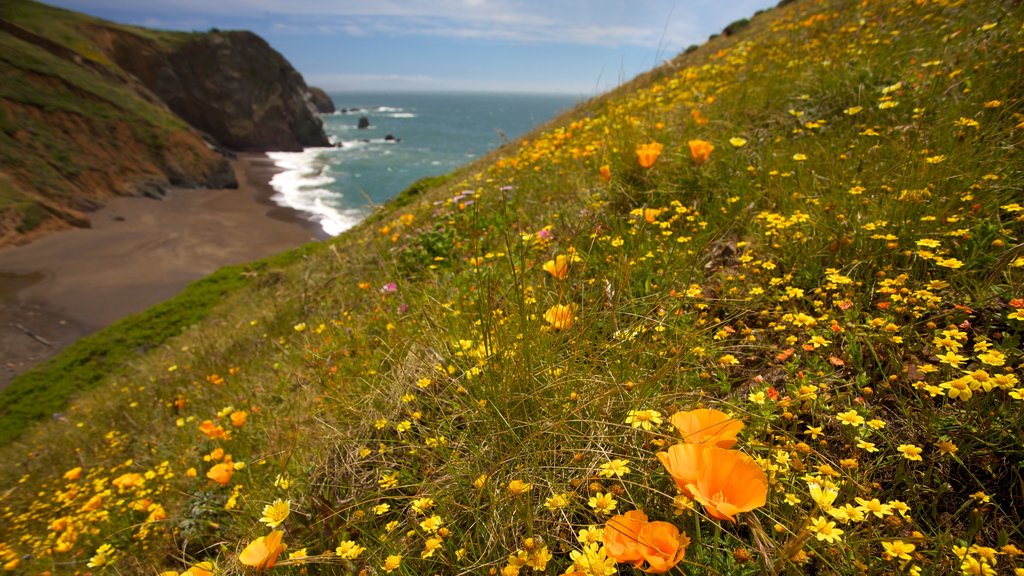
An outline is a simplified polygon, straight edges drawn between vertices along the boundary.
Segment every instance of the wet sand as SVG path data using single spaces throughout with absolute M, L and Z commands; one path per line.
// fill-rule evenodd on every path
M 113 198 L 101 209 L 91 214 L 92 228 L 57 232 L 25 246 L 0 250 L 0 389 L 15 376 L 51 356 L 77 339 L 173 296 L 191 282 L 209 274 L 222 266 L 254 260 L 326 237 L 320 228 L 295 211 L 272 203 L 269 180 L 278 170 L 265 155 L 242 154 L 235 163 L 240 188 L 221 190 L 175 190 L 162 200 L 143 198 Z

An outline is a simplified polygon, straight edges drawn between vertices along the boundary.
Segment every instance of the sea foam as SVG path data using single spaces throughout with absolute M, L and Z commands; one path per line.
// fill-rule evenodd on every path
M 329 148 L 308 148 L 301 152 L 268 152 L 267 154 L 282 171 L 274 176 L 270 182 L 276 193 L 272 198 L 276 203 L 308 214 L 311 221 L 317 222 L 326 233 L 332 236 L 338 235 L 358 223 L 365 215 L 358 210 L 337 208 L 331 200 L 337 198 L 337 193 L 324 188 L 336 180 L 329 173 L 329 163 L 325 160 L 325 156 L 341 152 L 345 149 Z M 350 146 L 354 143 L 345 142 Z

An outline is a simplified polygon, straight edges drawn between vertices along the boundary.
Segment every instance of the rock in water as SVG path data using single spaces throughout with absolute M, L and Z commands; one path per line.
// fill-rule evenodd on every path
M 358 129 L 366 129 L 370 127 L 370 122 L 368 117 L 363 116 L 359 118 L 357 126 Z

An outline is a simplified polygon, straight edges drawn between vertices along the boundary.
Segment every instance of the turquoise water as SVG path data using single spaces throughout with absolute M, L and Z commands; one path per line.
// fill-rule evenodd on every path
M 420 178 L 447 173 L 528 131 L 578 102 L 575 96 L 552 95 L 436 93 L 354 93 L 330 93 L 339 112 L 323 116 L 325 130 L 332 142 L 342 146 L 335 148 L 309 148 L 302 152 L 272 152 L 268 154 L 283 171 L 270 182 L 277 192 L 274 199 L 279 203 L 305 212 L 329 234 L 336 235 L 357 223 L 376 205 L 388 200 Z M 364 116 L 370 120 L 370 128 L 357 129 L 359 119 Z M 385 142 L 388 134 L 401 141 Z

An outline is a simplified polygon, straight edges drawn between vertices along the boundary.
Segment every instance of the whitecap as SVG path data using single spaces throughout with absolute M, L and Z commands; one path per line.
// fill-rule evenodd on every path
M 317 222 L 326 233 L 332 236 L 336 236 L 358 223 L 365 216 L 360 210 L 339 208 L 331 201 L 337 199 L 338 194 L 324 187 L 335 182 L 335 178 L 331 176 L 329 166 L 324 157 L 343 148 L 309 148 L 301 152 L 268 152 L 267 154 L 282 171 L 274 175 L 270 183 L 276 192 L 271 199 L 280 205 L 307 213 L 311 221 Z
M 402 108 L 382 106 L 376 108 L 376 112 L 385 112 L 383 113 L 392 112 L 402 112 L 403 110 Z
M 412 113 L 404 112 L 394 113 L 389 115 L 390 117 L 395 118 L 414 118 L 418 116 Z

